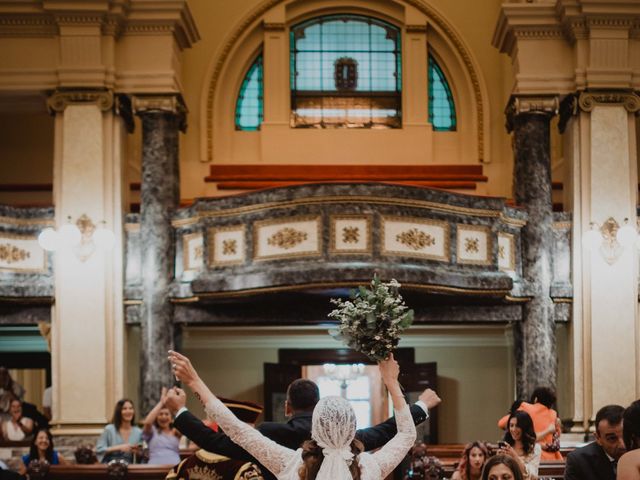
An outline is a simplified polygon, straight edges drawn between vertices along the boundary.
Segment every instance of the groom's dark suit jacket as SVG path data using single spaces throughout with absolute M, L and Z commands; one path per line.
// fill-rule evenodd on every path
M 567 456 L 566 460 L 564 480 L 615 480 L 616 477 L 614 473 L 613 468 L 604 450 L 595 441 L 583 447 L 576 449 Z
M 209 428 L 189 411 L 184 411 L 174 420 L 174 426 L 183 434 L 203 449 L 238 460 L 243 460 L 258 463 L 246 450 L 236 444 L 224 433 L 216 432 Z M 265 422 L 256 427 L 264 435 L 279 444 L 295 450 L 299 448 L 304 441 L 310 439 L 312 412 L 302 412 L 291 417 L 287 423 Z M 394 417 L 373 427 L 356 431 L 356 437 L 364 444 L 365 450 L 372 450 L 380 447 L 387 443 L 396 433 L 397 429 Z M 410 409 L 414 422 L 416 426 L 426 420 L 426 415 L 423 409 L 416 405 L 412 405 Z M 271 479 L 275 478 L 265 467 L 261 466 L 265 479 Z

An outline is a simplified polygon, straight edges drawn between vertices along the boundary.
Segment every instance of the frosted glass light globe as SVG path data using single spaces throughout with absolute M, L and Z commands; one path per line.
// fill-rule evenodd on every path
M 38 243 L 44 250 L 49 251 L 54 251 L 58 249 L 60 241 L 59 233 L 53 228 L 49 227 L 40 232 L 38 236 Z
M 76 225 L 69 223 L 67 223 L 60 228 L 59 233 L 62 241 L 65 245 L 72 246 L 77 246 L 81 241 L 82 235 L 80 231 Z
M 93 240 L 97 247 L 103 250 L 111 250 L 115 244 L 115 234 L 110 230 L 104 227 L 98 227 L 93 234 Z
M 582 242 L 584 248 L 593 250 L 597 250 L 601 244 L 603 239 L 601 233 L 595 229 L 591 229 L 583 234 Z
M 622 245 L 626 247 L 631 245 L 635 242 L 637 235 L 636 231 L 630 224 L 626 224 L 619 228 L 616 234 L 616 238 L 618 242 Z

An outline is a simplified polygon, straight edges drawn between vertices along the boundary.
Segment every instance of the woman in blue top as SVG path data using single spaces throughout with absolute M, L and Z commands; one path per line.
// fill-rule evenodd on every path
M 22 463 L 19 467 L 19 472 L 22 476 L 26 473 L 29 463 L 33 460 L 46 460 L 50 465 L 67 464 L 66 460 L 53 448 L 53 440 L 50 431 L 46 429 L 41 429 L 35 435 L 31 443 L 29 453 L 21 457 Z
M 135 463 L 135 457 L 140 454 L 140 449 L 142 441 L 142 430 L 138 427 L 134 425 L 135 417 L 135 411 L 132 401 L 128 399 L 121 399 L 116 404 L 111 423 L 106 426 L 96 445 L 96 453 L 99 460 L 103 463 L 107 463 L 112 460 L 117 459 L 123 459 L 129 463 Z

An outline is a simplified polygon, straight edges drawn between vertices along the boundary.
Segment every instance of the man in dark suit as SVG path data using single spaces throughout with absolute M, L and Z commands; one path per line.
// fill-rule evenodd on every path
M 304 441 L 310 439 L 312 412 L 319 399 L 318 387 L 314 382 L 304 379 L 297 379 L 288 386 L 285 413 L 290 417 L 288 423 L 264 422 L 257 427 L 262 434 L 282 445 L 292 449 L 298 449 Z M 257 462 L 252 456 L 223 433 L 213 431 L 185 408 L 186 398 L 184 391 L 174 388 L 168 393 L 166 405 L 175 415 L 174 426 L 196 444 L 208 451 L 213 452 L 238 460 Z M 380 424 L 370 428 L 358 430 L 355 435 L 364 445 L 366 451 L 381 447 L 397 433 L 395 419 L 391 418 Z M 420 396 L 418 402 L 411 406 L 411 412 L 416 425 L 425 421 L 428 417 L 428 410 L 440 404 L 440 399 L 433 390 L 427 389 Z M 274 478 L 266 468 L 261 467 L 266 480 Z
M 608 405 L 598 411 L 595 420 L 595 441 L 583 447 L 576 449 L 567 456 L 564 480 L 616 480 L 617 461 L 625 451 L 623 439 L 623 428 L 622 419 L 624 408 L 618 405 Z

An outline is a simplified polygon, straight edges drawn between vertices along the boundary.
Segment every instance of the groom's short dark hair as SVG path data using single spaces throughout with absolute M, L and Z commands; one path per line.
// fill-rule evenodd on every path
M 319 400 L 319 390 L 317 385 L 313 381 L 306 379 L 295 379 L 289 386 L 287 390 L 287 399 L 292 409 L 296 411 L 302 411 L 313 410 L 313 409 Z

